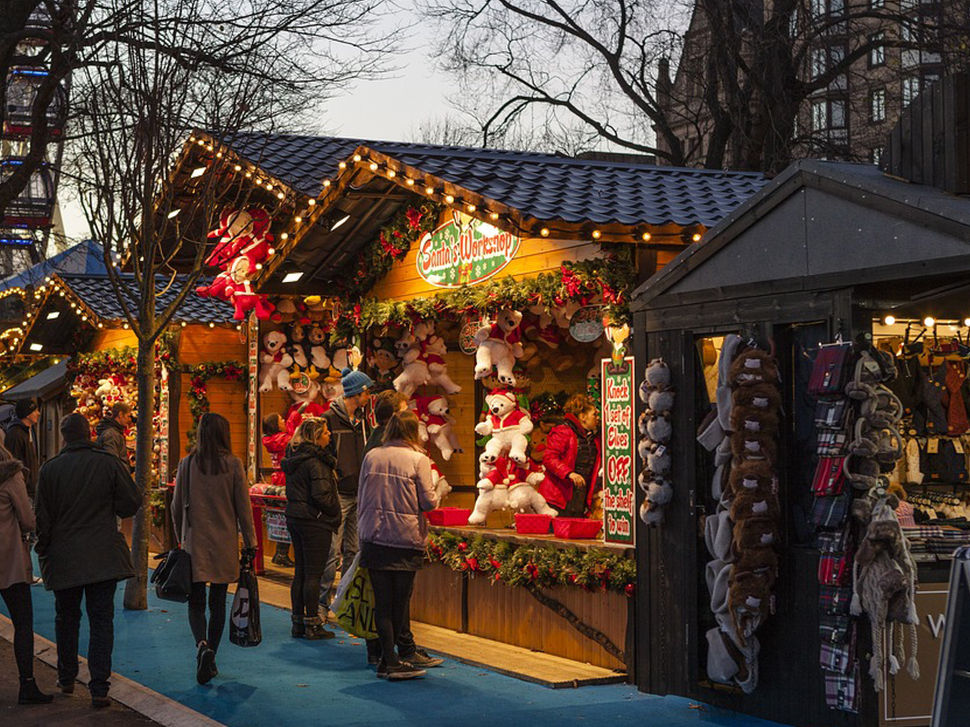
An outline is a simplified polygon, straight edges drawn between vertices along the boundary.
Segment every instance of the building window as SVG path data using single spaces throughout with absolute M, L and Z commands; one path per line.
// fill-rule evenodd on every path
M 885 7 L 885 0 L 870 0 L 869 5 L 871 9 L 877 9 Z
M 878 165 L 881 161 L 882 154 L 883 152 L 882 148 L 872 148 L 869 152 L 869 159 L 872 164 Z
M 825 48 L 814 48 L 811 52 L 811 75 L 812 79 L 820 77 L 826 70 L 827 58 L 827 52 Z
M 920 93 L 920 80 L 918 76 L 910 76 L 902 80 L 902 105 L 905 109 Z
M 885 89 L 877 89 L 870 92 L 870 120 L 873 122 L 881 122 L 885 120 L 886 116 L 886 93 Z
M 846 129 L 846 105 L 844 100 L 839 99 L 837 100 L 832 100 L 829 105 L 829 129 Z
M 811 125 L 812 131 L 822 131 L 828 128 L 827 102 L 823 100 L 812 102 L 811 111 Z
M 870 36 L 869 40 L 873 45 L 870 49 L 868 59 L 869 63 L 869 67 L 875 67 L 885 65 L 885 47 L 881 44 L 884 40 L 885 36 L 884 32 L 879 32 Z

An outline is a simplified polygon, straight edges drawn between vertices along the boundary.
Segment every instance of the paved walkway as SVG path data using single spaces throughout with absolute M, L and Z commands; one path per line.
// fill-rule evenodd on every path
M 218 656 L 220 675 L 208 686 L 199 686 L 194 680 L 194 650 L 183 605 L 157 601 L 152 595 L 148 612 L 122 611 L 120 587 L 117 597 L 114 671 L 230 727 L 259 725 L 367 727 L 391 727 L 419 724 L 423 727 L 507 725 L 572 727 L 599 723 L 663 725 L 667 727 L 698 725 L 733 727 L 778 727 L 772 723 L 696 704 L 682 698 L 645 696 L 626 684 L 553 690 L 479 668 L 453 662 L 429 672 L 428 678 L 403 684 L 378 680 L 366 661 L 362 642 L 343 633 L 331 642 L 310 642 L 289 638 L 289 612 L 264 604 L 262 611 L 264 642 L 259 648 L 241 649 L 224 640 Z M 35 630 L 42 635 L 53 639 L 53 599 L 50 593 L 35 589 Z M 86 646 L 87 634 L 82 633 L 81 644 Z

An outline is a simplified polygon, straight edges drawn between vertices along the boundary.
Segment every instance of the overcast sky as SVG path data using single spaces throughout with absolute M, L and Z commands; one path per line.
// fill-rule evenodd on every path
M 319 131 L 330 135 L 379 140 L 411 140 L 416 129 L 421 122 L 443 117 L 451 112 L 446 99 L 450 82 L 447 76 L 435 70 L 429 54 L 431 44 L 430 30 L 425 23 L 410 28 L 407 32 L 410 37 L 407 43 L 410 49 L 397 60 L 402 69 L 386 80 L 361 83 L 351 92 L 333 101 L 322 120 Z M 89 229 L 78 204 L 62 195 L 60 201 L 66 236 L 75 242 L 90 236 Z M 396 20 L 408 17 L 404 9 Z M 388 18 L 388 25 L 397 22 L 392 18 Z

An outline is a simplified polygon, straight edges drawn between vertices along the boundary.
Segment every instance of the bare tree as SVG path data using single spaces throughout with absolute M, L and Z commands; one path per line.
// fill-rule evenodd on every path
M 482 116 L 481 110 L 474 105 L 462 105 L 462 115 L 458 117 L 450 115 L 424 120 L 408 133 L 407 138 L 416 142 L 440 145 L 479 147 L 513 150 L 525 150 L 575 156 L 595 149 L 599 140 L 597 134 L 577 123 L 567 124 L 548 124 L 543 120 L 534 120 L 513 125 L 508 125 L 497 131 L 486 129 L 475 120 Z
M 517 124 L 528 109 L 542 109 L 550 125 L 572 117 L 612 145 L 655 155 L 671 164 L 776 171 L 787 165 L 802 143 L 797 121 L 809 98 L 830 88 L 878 48 L 936 49 L 944 54 L 953 35 L 966 34 L 966 11 L 950 10 L 937 17 L 919 15 L 920 33 L 900 32 L 914 22 L 912 12 L 897 0 L 877 4 L 864 0 L 600 0 L 459 0 L 452 2 L 425 0 L 424 15 L 439 24 L 441 63 L 460 78 L 463 96 L 496 100 L 481 118 L 485 132 L 500 132 Z M 840 51 L 827 54 L 821 69 L 812 51 L 839 45 Z M 675 83 L 668 76 L 671 65 L 677 68 Z M 950 0 L 947 6 L 966 5 L 962 0 Z M 958 60 L 959 52 L 943 60 Z
M 126 587 L 125 608 L 147 608 L 148 498 L 151 477 L 156 342 L 201 275 L 211 245 L 205 233 L 216 226 L 221 210 L 245 208 L 252 199 L 254 186 L 243 179 L 226 145 L 239 130 L 274 131 L 304 125 L 324 101 L 350 82 L 379 73 L 388 38 L 367 35 L 381 0 L 156 0 L 152 3 L 124 0 L 99 0 L 92 15 L 126 19 L 94 46 L 86 64 L 74 70 L 74 96 L 67 168 L 95 237 L 102 242 L 112 290 L 138 343 L 137 365 L 138 405 L 135 478 L 147 498 L 133 525 L 132 551 L 137 575 Z M 296 202 L 277 190 L 258 199 L 271 212 L 293 208 Z M 178 293 L 163 307 L 158 304 L 160 292 L 175 286 Z M 185 144 L 194 128 L 204 131 L 194 143 Z

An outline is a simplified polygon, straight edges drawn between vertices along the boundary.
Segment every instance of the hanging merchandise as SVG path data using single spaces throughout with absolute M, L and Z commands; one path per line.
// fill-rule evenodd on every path
M 670 456 L 668 450 L 672 429 L 670 421 L 675 395 L 670 383 L 670 369 L 662 359 L 653 359 L 646 368 L 644 379 L 639 391 L 639 396 L 647 408 L 639 417 L 638 424 L 640 435 L 638 450 L 641 460 L 641 465 L 638 483 L 645 496 L 640 508 L 640 516 L 645 524 L 654 525 L 662 523 L 664 506 L 673 498 L 673 489 L 670 480 Z
M 394 350 L 394 341 L 387 335 L 371 338 L 367 348 L 366 361 L 378 391 L 393 388 L 393 380 L 399 363 Z
M 475 338 L 477 345 L 476 356 L 475 379 L 482 379 L 489 375 L 494 367 L 497 372 L 500 383 L 504 386 L 516 387 L 516 379 L 513 373 L 513 367 L 517 358 L 522 358 L 523 352 L 519 327 L 523 317 L 521 312 L 510 309 L 503 309 L 498 312 L 495 323 L 489 329 L 483 328 L 478 331 Z
M 435 326 L 432 320 L 416 322 L 413 327 L 413 332 L 419 347 L 419 359 L 426 364 L 428 371 L 428 383 L 440 387 L 446 394 L 453 395 L 461 392 L 461 387 L 452 381 L 448 375 L 445 357 L 447 353 L 447 348 L 443 339 L 435 333 Z
M 422 360 L 420 345 L 412 331 L 405 331 L 395 344 L 396 353 L 401 362 L 401 373 L 393 380 L 394 389 L 410 398 L 419 387 L 430 382 L 430 373 L 426 361 Z
M 267 392 L 272 390 L 274 385 L 282 391 L 291 389 L 289 366 L 293 366 L 293 360 L 286 349 L 287 339 L 286 334 L 281 331 L 269 331 L 262 336 L 262 349 L 260 353 L 260 392 Z
M 777 463 L 780 404 L 778 364 L 772 355 L 749 344 L 744 346 L 739 335 L 724 336 L 718 365 L 718 379 L 715 393 L 716 407 L 701 426 L 697 440 L 714 455 L 715 474 L 712 483 L 712 496 L 718 500 L 717 512 L 708 516 L 705 525 L 705 542 L 713 559 L 707 565 L 706 578 L 717 626 L 708 631 L 707 675 L 715 681 L 734 684 L 749 694 L 757 687 L 760 644 L 755 633 L 774 608 L 773 586 L 777 577 L 780 510 L 778 499 Z
M 410 403 L 411 408 L 415 411 L 419 421 L 419 432 L 423 442 L 433 441 L 445 461 L 449 460 L 455 452 L 462 452 L 454 427 L 456 423 L 455 419 L 449 415 L 449 402 L 446 396 L 440 395 L 416 396 Z

